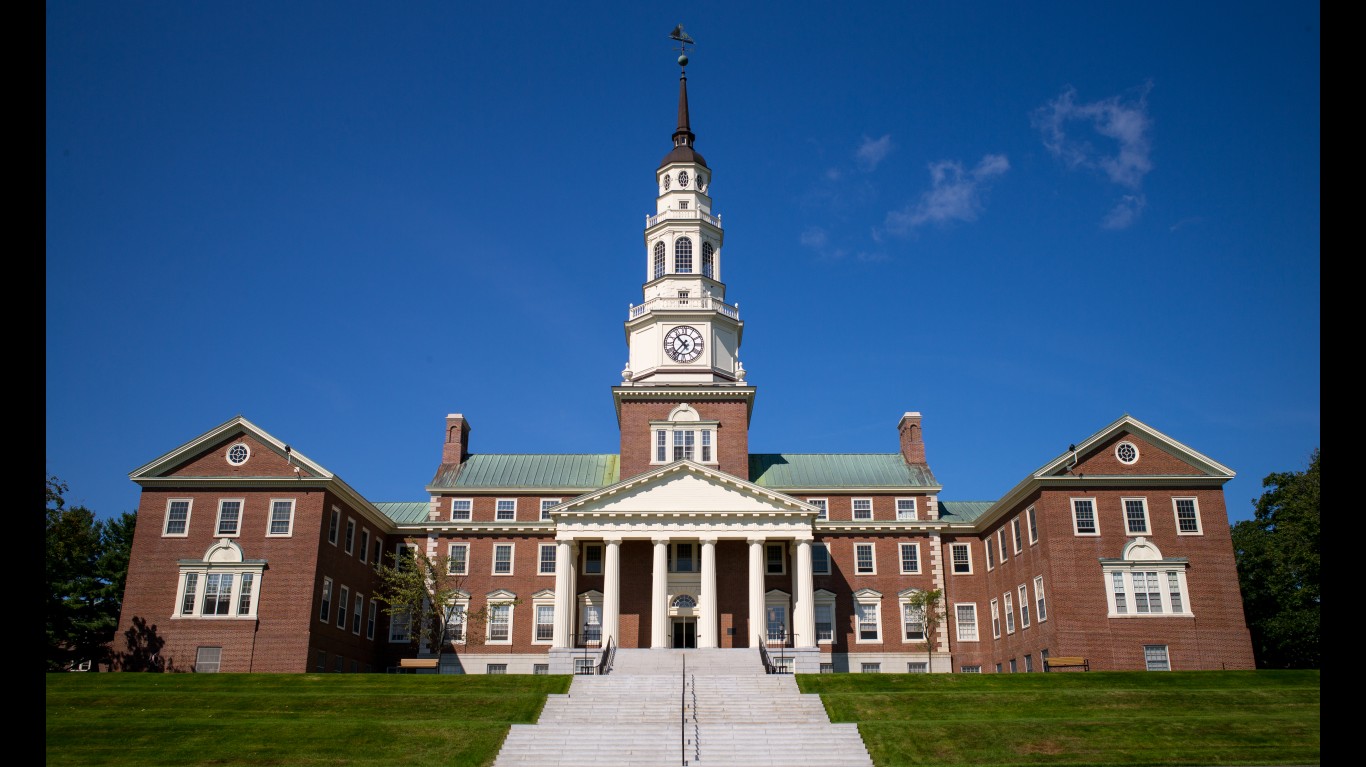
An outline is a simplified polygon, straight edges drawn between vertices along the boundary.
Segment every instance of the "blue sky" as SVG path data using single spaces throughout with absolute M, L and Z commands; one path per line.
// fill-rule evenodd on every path
M 70 484 L 67 500 L 108 516 L 137 508 L 131 471 L 240 413 L 377 501 L 420 500 L 439 462 L 445 414 L 460 411 L 472 423 L 472 452 L 614 453 L 620 448 L 610 393 L 628 356 L 622 323 L 642 292 L 644 215 L 654 211 L 654 170 L 671 145 L 679 72 L 667 33 L 679 22 L 697 42 L 688 69 L 693 132 L 714 174 L 713 201 L 725 224 L 724 278 L 746 324 L 741 358 L 758 393 L 750 436 L 752 452 L 895 452 L 900 414 L 921 411 L 928 458 L 948 500 L 993 500 L 1067 448 L 1127 413 L 1237 471 L 1225 490 L 1231 519 L 1249 519 L 1265 474 L 1303 469 L 1320 440 L 1320 22 L 1318 3 L 852 3 L 594 3 L 588 4 L 53 2 L 46 7 L 46 471 Z

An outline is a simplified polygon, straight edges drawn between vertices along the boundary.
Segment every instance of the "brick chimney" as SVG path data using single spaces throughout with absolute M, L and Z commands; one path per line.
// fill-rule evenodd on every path
M 469 434 L 471 427 L 461 414 L 448 414 L 446 418 L 445 436 L 442 453 L 442 464 L 459 465 L 468 455 L 468 446 Z
M 900 438 L 900 449 L 905 461 L 911 464 L 926 464 L 924 443 L 921 428 L 921 412 L 907 412 L 902 417 L 898 426 Z

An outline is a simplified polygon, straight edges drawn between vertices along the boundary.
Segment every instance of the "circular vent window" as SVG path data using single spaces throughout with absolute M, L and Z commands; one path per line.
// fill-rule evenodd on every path
M 1126 441 L 1118 444 L 1115 450 L 1115 454 L 1119 461 L 1124 464 L 1133 464 L 1138 460 L 1139 454 L 1136 446 L 1131 443 Z
M 229 463 L 236 466 L 244 464 L 248 459 L 250 455 L 249 449 L 245 444 L 239 443 L 229 447 L 226 457 Z

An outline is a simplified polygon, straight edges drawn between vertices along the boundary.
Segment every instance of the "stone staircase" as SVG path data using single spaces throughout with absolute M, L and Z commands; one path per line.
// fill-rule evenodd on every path
M 611 674 L 600 676 L 575 676 L 568 694 L 550 696 L 536 725 L 513 725 L 493 767 L 672 767 L 873 767 L 855 724 L 830 722 L 818 695 L 801 695 L 791 675 L 766 675 L 756 649 L 671 650 L 618 649 Z

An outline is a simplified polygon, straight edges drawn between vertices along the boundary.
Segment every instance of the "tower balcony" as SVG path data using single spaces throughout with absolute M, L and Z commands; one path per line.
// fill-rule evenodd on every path
M 635 319 L 652 311 L 686 312 L 690 311 L 703 312 L 716 312 L 739 321 L 739 305 L 730 305 L 719 299 L 706 295 L 690 297 L 658 297 L 650 299 L 639 305 L 630 305 L 628 319 Z
M 722 226 L 720 214 L 716 215 L 693 209 L 686 209 L 680 210 L 670 209 L 654 215 L 646 215 L 646 228 L 650 228 L 663 221 L 684 220 L 700 220 L 718 228 Z

